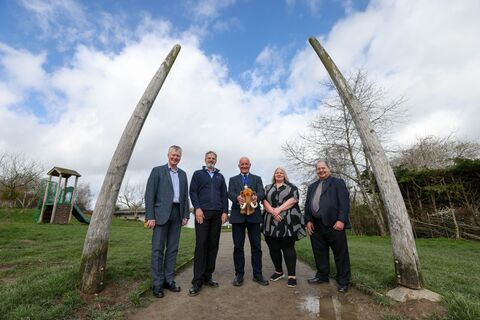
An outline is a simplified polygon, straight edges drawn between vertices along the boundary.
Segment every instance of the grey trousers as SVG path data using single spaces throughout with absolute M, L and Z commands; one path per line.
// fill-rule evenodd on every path
M 151 273 L 153 278 L 153 287 L 161 287 L 164 282 L 170 282 L 174 280 L 174 274 L 181 230 L 181 220 L 178 205 L 174 205 L 168 221 L 162 225 L 156 225 L 153 230 L 152 239 Z

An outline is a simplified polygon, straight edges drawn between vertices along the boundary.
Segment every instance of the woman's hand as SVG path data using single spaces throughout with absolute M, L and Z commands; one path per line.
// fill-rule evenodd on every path
M 276 208 L 272 208 L 272 213 L 271 213 L 273 217 L 276 221 L 282 221 L 283 219 L 281 213 L 281 209 L 280 211 L 278 207 Z

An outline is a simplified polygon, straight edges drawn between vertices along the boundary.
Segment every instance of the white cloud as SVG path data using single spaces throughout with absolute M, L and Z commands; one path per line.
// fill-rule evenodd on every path
M 93 31 L 91 26 L 86 17 L 86 13 L 83 7 L 73 0 L 20 0 L 20 4 L 27 10 L 32 13 L 36 23 L 33 27 L 37 36 L 60 39 L 60 49 L 65 49 L 68 45 L 80 39 L 86 39 L 93 35 Z M 40 28 L 41 33 L 37 34 L 37 27 Z M 32 21 L 27 22 L 32 24 Z
M 236 0 L 203 0 L 199 1 L 195 1 L 191 2 L 191 6 L 189 11 L 191 12 L 196 19 L 207 19 L 207 20 L 216 18 L 219 14 L 219 11 L 224 8 L 228 7 L 234 4 Z
M 164 33 L 145 33 L 140 40 L 131 42 L 118 54 L 106 53 L 82 46 L 78 47 L 69 65 L 52 71 L 48 74 L 47 91 L 55 92 L 52 103 L 62 109 L 56 122 L 45 124 L 30 114 L 18 114 L 6 108 L 2 110 L 0 121 L 0 146 L 12 151 L 19 148 L 44 163 L 46 167 L 61 166 L 74 169 L 83 174 L 82 180 L 91 181 L 93 191 L 97 193 L 114 150 L 127 121 L 151 78 L 173 45 L 178 42 L 182 44 L 182 49 L 160 93 L 146 122 L 139 139 L 127 173 L 132 182 L 145 181 L 152 166 L 166 163 L 166 150 L 170 144 L 179 144 L 185 149 L 181 165 L 191 174 L 203 164 L 204 152 L 211 149 L 219 151 L 218 165 L 227 178 L 237 173 L 237 161 L 241 155 L 251 156 L 254 171 L 268 177 L 281 160 L 280 145 L 288 135 L 295 134 L 297 126 L 304 122 L 304 115 L 280 115 L 288 106 L 282 99 L 283 92 L 276 89 L 265 95 L 246 91 L 227 77 L 228 70 L 222 59 L 205 55 L 198 46 L 198 39 L 189 35 L 182 38 L 173 38 Z
M 93 191 L 98 192 L 113 152 L 127 121 L 151 78 L 175 43 L 181 43 L 182 49 L 153 107 L 142 131 L 130 163 L 127 175 L 132 183 L 145 181 L 152 167 L 166 162 L 166 150 L 172 144 L 178 144 L 185 148 L 181 165 L 190 174 L 202 165 L 205 150 L 213 149 L 219 153 L 218 165 L 227 178 L 237 172 L 237 159 L 243 155 L 251 156 L 252 171 L 263 176 L 266 183 L 277 166 L 285 166 L 280 147 L 283 142 L 296 136 L 313 116 L 323 93 L 320 82 L 327 79 L 327 74 L 316 55 L 308 44 L 289 62 L 275 55 L 275 44 L 267 46 L 258 57 L 255 77 L 271 84 L 273 88 L 267 91 L 245 89 L 228 77 L 228 68 L 223 57 L 205 55 L 198 34 L 188 31 L 174 35 L 169 22 L 156 20 L 145 14 L 143 23 L 130 34 L 117 25 L 110 28 L 126 42 L 123 49 L 115 53 L 101 51 L 92 46 L 78 46 L 68 65 L 45 70 L 46 53 L 37 54 L 21 49 L 16 50 L 4 45 L 0 49 L 3 68 L 8 70 L 0 81 L 0 148 L 15 151 L 22 151 L 44 163 L 47 168 L 56 165 L 74 169 L 83 174 L 82 181 L 91 183 Z M 394 96 L 405 95 L 412 119 L 395 134 L 397 141 L 403 142 L 418 135 L 449 133 L 453 130 L 460 136 L 465 135 L 475 139 L 480 138 L 480 130 L 478 125 L 480 93 L 474 86 L 480 66 L 478 7 L 477 2 L 432 2 L 428 1 L 392 2 L 375 1 L 363 12 L 353 13 L 337 24 L 328 35 L 318 36 L 344 74 L 361 65 Z M 10 107 L 14 104 L 21 107 L 23 94 L 39 88 L 48 100 L 47 111 L 54 112 L 56 121 L 47 123 L 31 114 L 15 111 Z M 280 65 L 290 76 L 284 87 L 274 87 L 280 77 L 271 72 Z M 14 71 L 19 62 L 34 70 L 29 80 Z M 11 83 L 22 83 L 27 92 L 12 87 Z
M 5 72 L 5 76 L 8 76 L 10 86 L 14 86 L 18 89 L 22 88 L 35 89 L 39 89 L 43 87 L 45 80 L 45 73 L 42 66 L 46 59 L 46 53 L 41 53 L 36 55 L 24 50 L 17 50 L 0 42 L 0 66 Z
M 480 71 L 480 43 L 477 39 L 480 32 L 480 23 L 478 19 L 480 12 L 480 3 L 476 1 L 451 2 L 445 1 L 372 1 L 365 12 L 355 12 L 338 22 L 326 36 L 318 37 L 344 75 L 358 67 L 364 67 L 380 86 L 385 87 L 392 97 L 405 96 L 410 119 L 409 123 L 395 135 L 395 142 L 401 144 L 412 142 L 411 137 L 420 134 L 448 134 L 453 130 L 461 137 L 478 140 L 480 136 L 480 127 L 471 124 L 471 118 L 480 119 L 480 91 L 474 89 L 475 79 Z M 289 82 L 294 93 L 300 92 L 303 97 L 315 97 L 318 92 L 318 82 L 327 77 L 327 73 L 309 45 L 292 60 Z
M 255 68 L 247 71 L 241 76 L 248 81 L 250 88 L 255 89 L 266 87 L 280 83 L 286 72 L 284 59 L 281 50 L 275 46 L 267 46 L 260 52 L 255 61 Z

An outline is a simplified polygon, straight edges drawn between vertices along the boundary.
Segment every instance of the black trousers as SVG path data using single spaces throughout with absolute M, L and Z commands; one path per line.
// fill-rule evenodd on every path
M 246 231 L 247 229 L 251 250 L 251 260 L 253 272 L 253 276 L 258 278 L 262 276 L 262 261 L 261 238 L 261 229 L 259 223 L 251 223 L 246 222 L 242 223 L 232 223 L 232 234 L 234 245 L 234 249 L 233 256 L 235 268 L 235 274 L 243 277 L 245 272 L 244 270 L 245 264 L 244 247 Z
M 280 237 L 280 238 L 265 236 L 265 240 L 269 248 L 270 256 L 275 267 L 276 272 L 283 273 L 282 258 L 282 253 L 283 251 L 283 256 L 287 268 L 288 276 L 296 276 L 296 262 L 295 239 L 294 237 Z
M 205 219 L 202 224 L 195 222 L 196 243 L 194 257 L 194 277 L 191 283 L 201 287 L 204 281 L 207 281 L 212 278 L 212 275 L 215 269 L 216 258 L 218 252 L 221 229 L 221 211 L 208 210 L 204 210 Z
M 336 278 L 338 285 L 349 285 L 351 276 L 350 264 L 347 241 L 345 230 L 339 231 L 335 230 L 330 226 L 324 226 L 319 219 L 314 218 L 313 222 L 315 230 L 314 231 L 310 238 L 316 266 L 317 272 L 316 277 L 328 281 L 330 268 L 329 263 L 329 248 L 331 248 L 334 256 L 337 274 Z

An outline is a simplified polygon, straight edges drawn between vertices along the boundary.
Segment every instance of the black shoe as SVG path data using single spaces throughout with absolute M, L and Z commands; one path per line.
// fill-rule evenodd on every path
M 329 280 L 325 280 L 317 277 L 316 276 L 312 278 L 307 280 L 308 283 L 311 284 L 316 284 L 329 283 Z
M 235 277 L 233 282 L 233 286 L 241 286 L 243 283 L 243 276 L 238 275 L 236 276 Z
M 201 287 L 197 285 L 193 285 L 189 290 L 189 296 L 195 296 L 199 294 L 201 290 Z
M 338 287 L 338 292 L 342 293 L 346 293 L 348 290 L 348 285 L 342 285 Z
M 285 277 L 284 273 L 278 273 L 276 272 L 272 274 L 270 278 L 270 281 L 274 281 L 274 282 L 279 280 L 285 278 Z
M 265 286 L 269 285 L 269 282 L 262 277 L 264 276 L 257 276 L 259 277 L 254 277 L 253 280 L 254 281 L 260 284 L 261 285 Z
M 175 292 L 179 292 L 181 291 L 181 287 L 176 285 L 177 284 L 173 281 L 169 282 L 165 282 L 162 287 L 170 291 Z
M 204 283 L 210 287 L 215 288 L 219 287 L 219 283 L 213 280 L 214 279 L 208 279 L 210 280 L 205 280 Z
M 164 293 L 162 289 L 159 287 L 153 287 L 153 295 L 158 298 L 162 298 L 164 297 Z
M 288 278 L 287 282 L 287 286 L 291 288 L 293 288 L 297 286 L 297 282 L 296 278 Z

